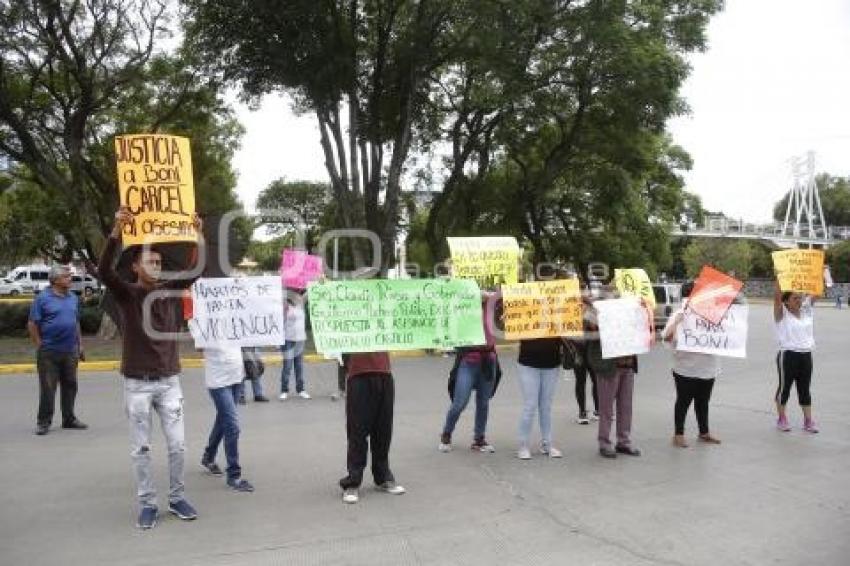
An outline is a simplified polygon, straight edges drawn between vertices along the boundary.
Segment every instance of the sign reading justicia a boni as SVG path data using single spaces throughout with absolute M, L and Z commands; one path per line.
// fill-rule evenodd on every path
M 122 241 L 125 246 L 148 243 L 198 241 L 193 222 L 195 207 L 194 187 L 190 143 L 186 137 L 161 134 L 128 134 L 115 136 L 114 140 L 120 206 L 126 206 L 134 216 L 134 221 L 123 226 Z

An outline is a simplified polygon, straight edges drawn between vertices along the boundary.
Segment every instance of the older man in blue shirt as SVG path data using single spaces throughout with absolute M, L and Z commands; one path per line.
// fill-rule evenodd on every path
M 36 434 L 41 435 L 47 434 L 53 419 L 56 387 L 60 385 L 60 403 L 62 415 L 62 427 L 68 429 L 87 429 L 86 425 L 74 415 L 74 404 L 77 391 L 77 362 L 83 355 L 79 322 L 79 300 L 71 290 L 71 274 L 66 266 L 54 266 L 49 273 L 50 286 L 37 295 L 30 310 L 28 329 L 30 336 L 37 348 L 37 367 L 39 376 L 40 394 Z

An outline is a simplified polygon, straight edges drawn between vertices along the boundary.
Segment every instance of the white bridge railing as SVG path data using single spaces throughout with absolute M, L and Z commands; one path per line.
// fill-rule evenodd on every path
M 702 226 L 693 223 L 688 225 L 680 225 L 673 234 L 715 237 L 724 237 L 758 239 L 764 239 L 774 241 L 787 241 L 828 244 L 850 239 L 850 226 L 828 226 L 825 232 L 823 227 L 819 226 L 810 232 L 809 227 L 805 225 L 800 225 L 796 233 L 783 232 L 784 222 L 776 222 L 765 224 L 750 223 L 739 219 L 712 216 L 706 218 Z

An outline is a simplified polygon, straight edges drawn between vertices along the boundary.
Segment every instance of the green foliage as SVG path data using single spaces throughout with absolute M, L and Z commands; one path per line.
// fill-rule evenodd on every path
M 30 303 L 16 303 L 0 303 L 0 336 L 27 336 L 26 327 L 30 309 Z
M 85 3 L 55 2 L 38 3 L 16 2 L 0 19 L 0 152 L 11 159 L 16 184 L 5 192 L 22 191 L 25 196 L 2 203 L 7 213 L 0 216 L 14 217 L 13 232 L 39 235 L 28 243 L 29 248 L 65 260 L 74 252 L 93 259 L 105 234 L 109 231 L 118 201 L 113 140 L 114 134 L 162 131 L 191 138 L 197 209 L 202 216 L 215 218 L 240 206 L 234 192 L 236 178 L 229 163 L 242 131 L 221 98 L 220 86 L 196 75 L 184 53 L 171 56 L 155 52 L 167 34 L 168 13 L 165 3 L 134 0 L 93 0 Z M 232 232 L 246 242 L 250 227 L 241 219 Z M 208 235 L 215 233 L 216 223 L 207 221 Z
M 283 211 L 286 216 L 282 218 L 277 217 L 263 218 L 261 220 L 271 234 L 291 234 L 302 230 L 305 249 L 312 250 L 317 242 L 324 218 L 329 214 L 331 190 L 330 184 L 305 181 L 289 181 L 279 179 L 274 181 L 259 194 L 256 204 L 258 209 L 270 209 Z
M 748 278 L 753 268 L 753 248 L 749 242 L 742 240 L 728 240 L 720 238 L 696 238 L 684 249 L 682 258 L 686 271 L 686 275 L 691 278 L 696 277 L 704 265 L 708 265 L 744 281 Z
M 838 282 L 850 282 L 850 241 L 844 241 L 827 249 L 827 260 L 833 279 Z
M 283 248 L 292 247 L 294 238 L 292 234 L 289 234 L 266 241 L 252 241 L 248 247 L 246 254 L 258 264 L 257 269 L 266 272 L 278 272 L 280 268 Z
M 81 306 L 80 313 L 80 328 L 82 333 L 88 335 L 97 333 L 100 327 L 104 312 L 97 303 Z

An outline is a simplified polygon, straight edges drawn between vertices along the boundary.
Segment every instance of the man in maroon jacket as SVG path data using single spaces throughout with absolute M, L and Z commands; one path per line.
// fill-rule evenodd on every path
M 343 490 L 343 502 L 351 504 L 359 502 L 359 491 L 367 461 L 369 444 L 371 445 L 373 478 L 378 489 L 394 495 L 404 494 L 405 489 L 396 483 L 389 466 L 389 452 L 392 434 L 394 395 L 394 381 L 391 373 L 389 355 L 385 352 L 355 353 L 343 355 L 347 372 L 346 420 L 348 446 L 347 459 L 348 475 L 340 480 L 339 484 Z
M 134 250 L 132 268 L 136 276 L 136 282 L 130 283 L 120 278 L 113 267 L 120 249 L 122 228 L 134 221 L 134 215 L 124 206 L 115 214 L 115 223 L 99 263 L 98 272 L 102 282 L 113 293 L 120 315 L 120 327 L 122 335 L 122 356 L 120 372 L 124 378 L 124 399 L 130 427 L 131 453 L 140 509 L 137 527 L 147 530 L 155 526 L 158 516 L 151 464 L 151 445 L 150 440 L 153 412 L 158 414 L 167 442 L 170 480 L 169 511 L 184 520 L 194 520 L 198 514 L 184 497 L 184 456 L 185 450 L 182 390 L 180 384 L 180 361 L 177 341 L 171 337 L 159 337 L 148 333 L 145 322 L 157 333 L 174 334 L 182 330 L 182 300 L 180 292 L 151 299 L 150 295 L 159 291 L 175 291 L 187 289 L 198 278 L 161 280 L 162 257 L 157 250 L 140 248 Z M 194 227 L 202 246 L 200 217 L 194 216 Z

